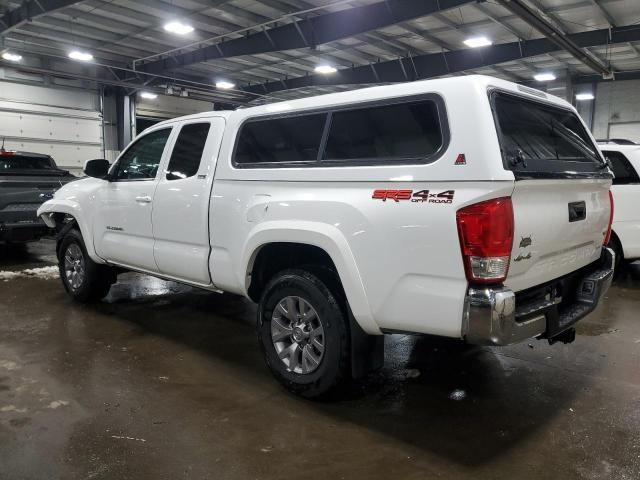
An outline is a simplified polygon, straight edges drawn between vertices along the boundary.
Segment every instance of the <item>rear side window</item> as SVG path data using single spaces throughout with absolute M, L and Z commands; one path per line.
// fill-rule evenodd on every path
M 23 154 L 15 154 L 12 152 L 8 152 L 4 153 L 0 153 L 0 174 L 7 171 L 34 170 L 52 170 L 57 168 L 52 158 L 45 156 L 31 156 Z
M 635 184 L 640 183 L 640 180 L 636 171 L 624 154 L 614 151 L 603 151 L 604 156 L 609 160 L 614 176 L 613 183 L 614 185 Z
M 498 93 L 493 95 L 493 104 L 505 167 L 516 172 L 517 176 L 551 176 L 581 174 L 606 174 L 606 169 L 597 149 L 576 114 L 569 110 L 503 93 Z
M 389 105 L 334 112 L 331 119 L 331 126 L 322 160 L 360 161 L 385 161 L 392 162 L 413 159 L 417 160 L 426 158 L 438 152 L 443 145 L 443 137 L 436 103 L 429 100 L 419 102 Z
M 242 128 L 236 148 L 234 160 L 237 164 L 252 164 L 258 166 L 265 166 L 265 164 L 296 163 L 316 161 L 317 159 L 327 114 L 323 113 L 280 118 L 248 121 Z
M 169 163 L 166 174 L 167 180 L 174 180 L 187 178 L 195 175 L 199 168 L 210 127 L 210 123 L 197 123 L 184 125 L 181 129 L 175 144 Z

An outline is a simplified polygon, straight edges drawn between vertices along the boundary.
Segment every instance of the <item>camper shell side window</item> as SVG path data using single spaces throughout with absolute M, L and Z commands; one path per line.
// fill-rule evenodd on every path
M 435 93 L 417 96 L 348 105 L 332 108 L 284 115 L 250 118 L 240 126 L 232 158 L 233 166 L 237 168 L 270 168 L 416 164 L 424 164 L 436 161 L 447 149 L 450 137 L 447 117 L 443 99 Z

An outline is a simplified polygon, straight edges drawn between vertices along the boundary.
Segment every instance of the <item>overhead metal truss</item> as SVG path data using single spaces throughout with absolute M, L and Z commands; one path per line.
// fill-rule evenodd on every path
M 360 85 L 406 81 L 455 74 L 482 72 L 521 82 L 529 82 L 537 71 L 551 69 L 573 78 L 600 79 L 611 70 L 618 79 L 634 77 L 640 68 L 640 40 L 634 18 L 640 15 L 636 0 L 561 0 L 518 0 L 269 0 L 234 2 L 227 0 L 119 0 L 115 1 L 95 0 L 74 1 L 56 0 L 0 0 L 0 47 L 25 56 L 19 65 L 0 60 L 0 66 L 38 73 L 120 86 L 128 92 L 144 88 L 161 92 L 189 89 L 196 96 L 217 102 L 236 103 L 281 99 L 353 88 Z M 179 18 L 192 24 L 196 30 L 189 40 L 167 34 L 162 28 L 167 18 Z M 478 49 L 461 49 L 464 38 L 487 33 L 496 44 Z M 88 50 L 95 56 L 91 65 L 72 63 L 66 55 L 73 47 Z M 313 68 L 324 61 L 339 69 L 335 75 L 313 75 Z M 238 85 L 235 90 L 216 90 L 214 83 L 222 77 Z M 625 23 L 635 23 L 636 27 L 622 27 Z
M 396 60 L 382 62 L 340 70 L 331 76 L 323 75 L 308 75 L 255 85 L 245 88 L 248 92 L 263 93 L 270 93 L 282 90 L 312 86 L 400 82 L 417 80 L 442 76 L 556 52 L 560 50 L 559 46 L 547 37 L 530 40 L 499 44 L 477 49 L 454 50 L 446 52 L 404 57 Z M 640 24 L 631 26 L 594 30 L 567 35 L 568 39 L 581 48 L 640 41 Z
M 256 33 L 249 33 L 243 37 L 217 43 L 183 53 L 172 52 L 166 57 L 137 66 L 139 70 L 151 73 L 159 73 L 217 59 L 304 48 L 314 48 L 319 45 L 358 35 L 395 24 L 476 2 L 478 0 L 386 0 L 381 2 L 316 16 L 268 29 L 264 28 Z
M 23 24 L 33 19 L 46 14 L 81 2 L 77 0 L 31 0 L 23 2 L 18 8 L 10 10 L 0 17 L 0 35 L 4 35 Z

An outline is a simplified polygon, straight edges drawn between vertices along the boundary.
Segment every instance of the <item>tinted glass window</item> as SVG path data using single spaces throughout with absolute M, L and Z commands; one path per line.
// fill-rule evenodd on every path
M 626 157 L 622 153 L 613 151 L 603 151 L 603 153 L 610 163 L 614 175 L 613 184 L 615 185 L 636 183 L 640 183 L 640 180 L 637 173 Z
M 427 157 L 437 152 L 443 146 L 443 138 L 436 104 L 432 101 L 363 108 L 333 113 L 330 131 L 323 159 L 332 160 L 384 159 L 391 161 L 405 159 L 418 159 Z
M 199 123 L 195 124 L 189 124 L 182 127 L 173 149 L 166 175 L 166 179 L 173 180 L 187 178 L 193 176 L 198 170 L 210 127 L 210 123 Z
M 316 161 L 327 114 L 311 114 L 289 117 L 251 121 L 246 123 L 240 131 L 234 159 L 237 164 L 255 164 L 288 163 Z
M 0 172 L 6 171 L 25 170 L 51 170 L 56 168 L 55 164 L 51 158 L 46 156 L 32 156 L 21 154 L 16 154 L 12 152 L 8 152 L 4 153 L 0 153 Z
M 505 161 L 505 167 L 520 172 L 567 172 L 571 171 L 590 172 L 602 170 L 603 163 L 596 148 L 576 114 L 571 111 L 505 94 L 498 94 L 495 98 L 495 111 L 501 136 L 502 149 Z
M 168 128 L 152 132 L 136 141 L 133 145 L 130 146 L 119 160 L 112 175 L 115 180 L 142 180 L 155 178 L 157 170 L 161 160 L 164 149 L 170 133 L 172 129 Z

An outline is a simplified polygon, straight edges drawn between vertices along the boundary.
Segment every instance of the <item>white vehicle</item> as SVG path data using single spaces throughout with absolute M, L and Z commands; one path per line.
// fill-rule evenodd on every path
M 107 171 L 107 161 L 90 161 L 85 169 L 90 178 L 64 186 L 38 212 L 48 225 L 59 229 L 58 255 L 62 280 L 68 293 L 80 302 L 103 298 L 121 270 L 133 270 L 211 290 L 237 293 L 259 303 L 257 327 L 266 362 L 275 376 L 288 388 L 306 397 L 318 396 L 382 363 L 383 333 L 407 332 L 457 338 L 478 345 L 507 345 L 533 337 L 572 342 L 575 322 L 593 310 L 611 282 L 614 257 L 606 246 L 611 218 L 611 174 L 593 140 L 571 105 L 545 93 L 489 77 L 469 76 L 371 88 L 231 111 L 214 111 L 163 122 L 142 133 Z
M 598 143 L 601 150 L 608 161 L 614 174 L 613 184 L 611 188 L 615 204 L 611 238 L 609 245 L 616 254 L 616 266 L 621 262 L 630 262 L 640 259 L 640 209 L 638 205 L 640 201 L 640 145 L 636 145 L 627 143 L 621 144 L 609 142 Z

